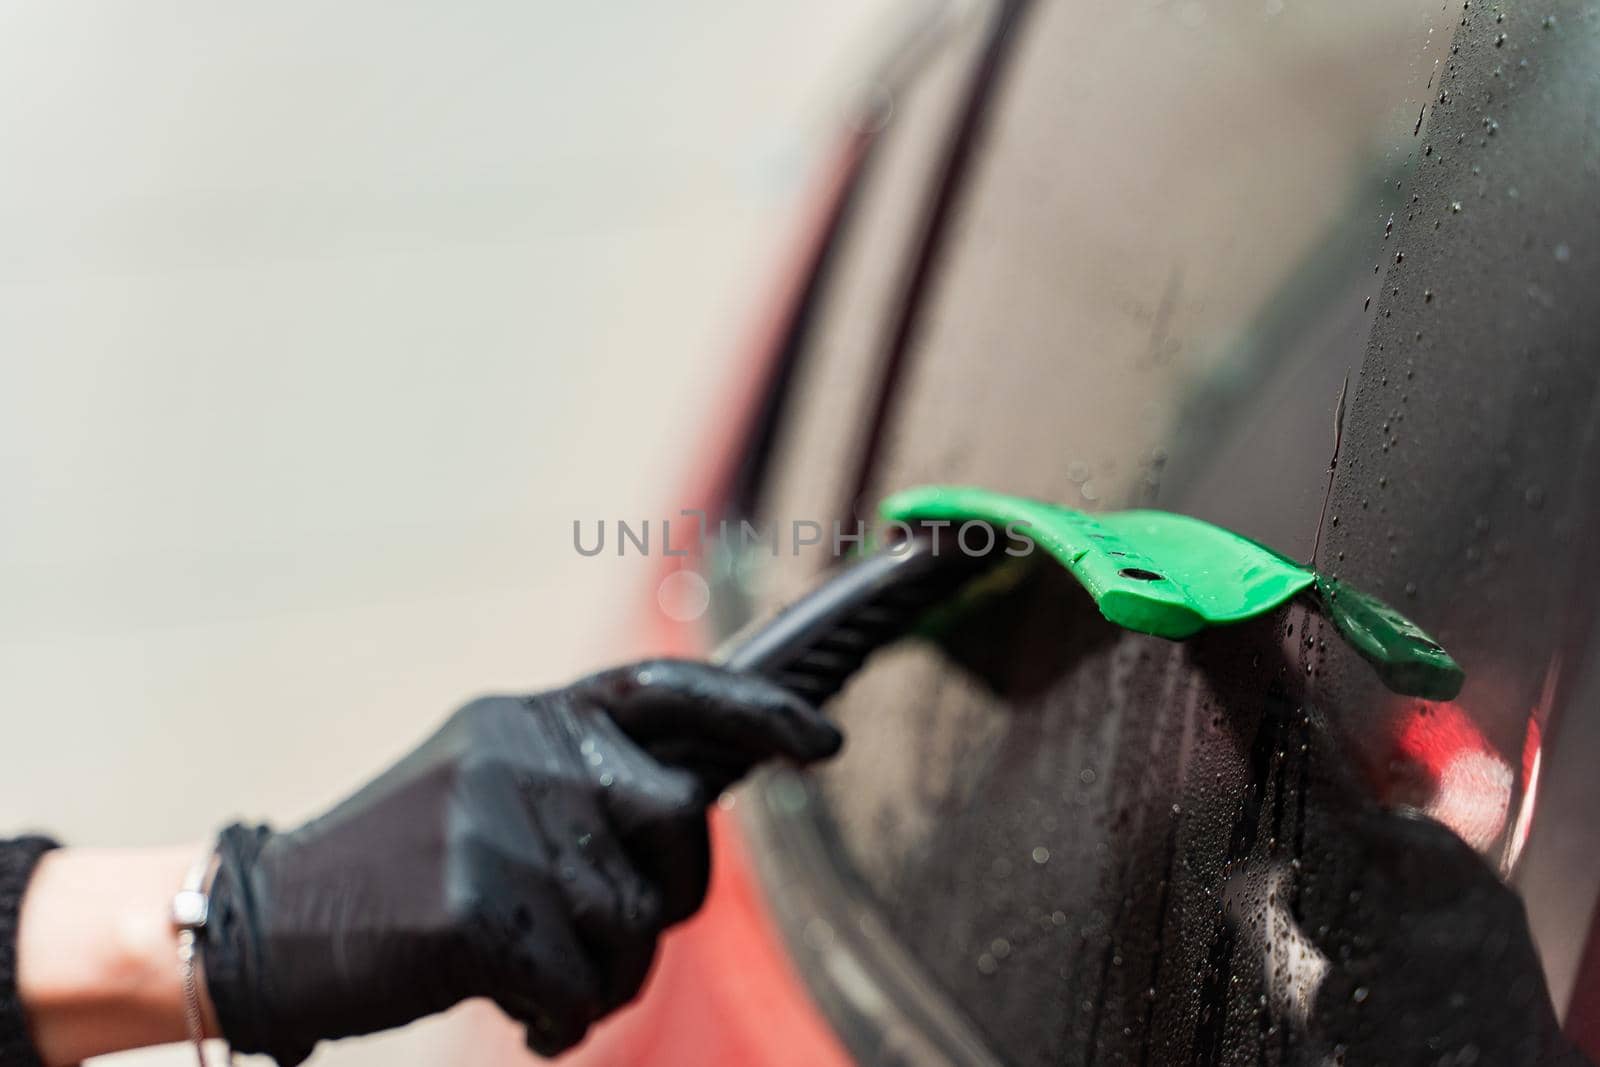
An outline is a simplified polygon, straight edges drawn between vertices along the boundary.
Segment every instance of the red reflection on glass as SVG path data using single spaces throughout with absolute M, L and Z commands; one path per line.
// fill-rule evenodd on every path
M 1527 839 L 1536 805 L 1539 776 L 1542 759 L 1542 729 L 1537 711 L 1528 717 L 1522 756 L 1522 798 L 1504 860 L 1503 871 L 1508 874 L 1519 857 Z
M 1485 851 L 1493 846 L 1505 829 L 1516 780 L 1514 767 L 1488 742 L 1466 711 L 1456 703 L 1418 701 L 1401 716 L 1393 764 L 1397 779 L 1410 786 L 1389 799 L 1412 804 L 1451 829 L 1476 850 Z

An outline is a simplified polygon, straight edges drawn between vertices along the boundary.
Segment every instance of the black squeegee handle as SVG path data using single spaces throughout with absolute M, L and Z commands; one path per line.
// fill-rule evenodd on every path
M 817 706 L 836 694 L 873 652 L 907 634 L 928 610 L 943 601 L 993 563 L 993 557 L 971 557 L 947 542 L 937 551 L 928 537 L 915 537 L 846 568 L 765 623 L 733 636 L 714 657 L 722 666 L 765 676 Z

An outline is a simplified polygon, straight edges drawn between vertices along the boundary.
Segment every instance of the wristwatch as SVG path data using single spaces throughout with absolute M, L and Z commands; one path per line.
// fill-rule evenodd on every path
M 184 999 L 185 1022 L 189 1041 L 194 1045 L 199 1067 L 207 1067 L 204 1045 L 205 1039 L 197 960 L 200 934 L 206 926 L 209 910 L 207 885 L 216 865 L 216 850 L 213 845 L 189 870 L 182 886 L 172 899 L 170 918 L 177 933 L 179 970 Z

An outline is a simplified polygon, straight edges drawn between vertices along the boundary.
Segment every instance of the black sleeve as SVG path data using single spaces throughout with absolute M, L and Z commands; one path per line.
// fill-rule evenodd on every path
M 16 941 L 21 903 L 27 884 L 40 857 L 57 845 L 51 839 L 36 836 L 0 841 L 0 1063 L 10 1067 L 40 1067 L 40 1062 L 29 1038 L 16 986 Z

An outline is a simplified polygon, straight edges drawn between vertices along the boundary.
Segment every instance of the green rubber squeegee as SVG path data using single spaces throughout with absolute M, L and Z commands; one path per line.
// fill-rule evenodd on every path
M 1439 700 L 1456 696 L 1465 680 L 1462 669 L 1437 642 L 1393 608 L 1345 583 L 1322 574 L 1244 536 L 1192 517 L 1155 510 L 1133 510 L 1092 515 L 1062 506 L 972 487 L 926 486 L 894 493 L 879 505 L 881 519 L 910 535 L 848 568 L 756 630 L 736 636 L 716 657 L 729 667 L 765 674 L 817 703 L 833 695 L 874 650 L 910 632 L 929 613 L 1011 556 L 1043 551 L 1075 577 L 1108 622 L 1129 630 L 1174 640 L 1265 615 L 1298 596 L 1329 619 L 1340 636 L 1373 667 L 1385 686 L 1400 694 Z M 968 522 L 986 523 L 994 532 L 988 553 L 976 556 L 957 548 L 957 530 Z

